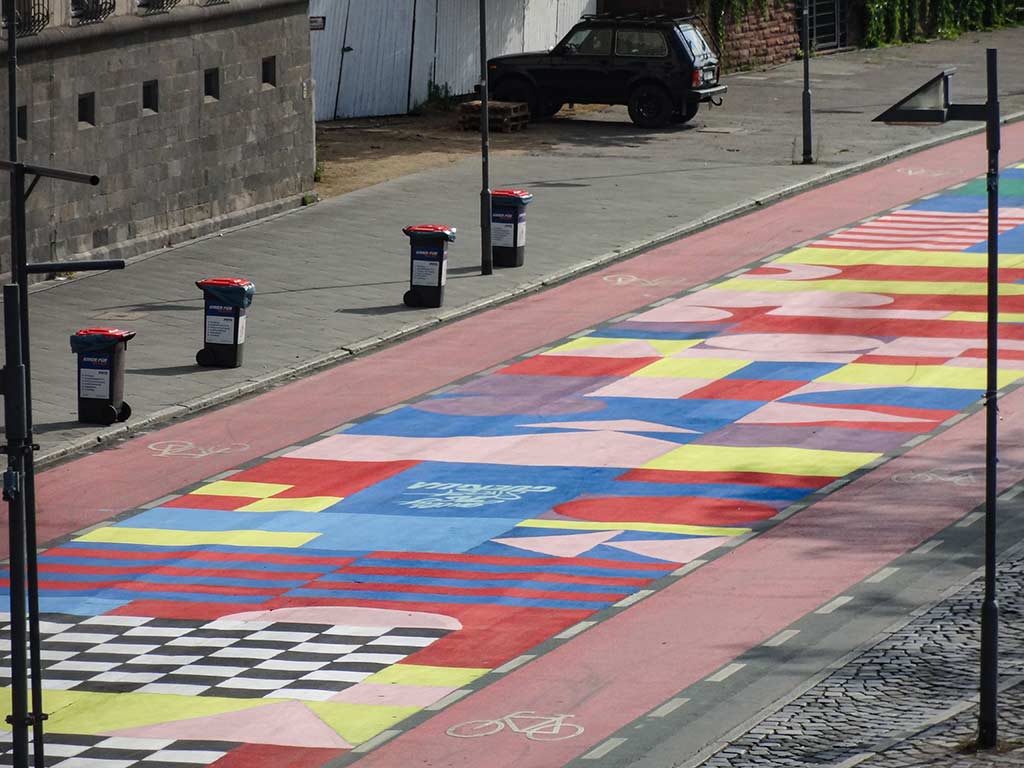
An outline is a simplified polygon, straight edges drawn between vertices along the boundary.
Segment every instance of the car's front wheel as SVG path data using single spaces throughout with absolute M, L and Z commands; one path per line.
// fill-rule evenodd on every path
M 495 89 L 494 94 L 495 100 L 499 101 L 523 103 L 528 104 L 532 119 L 538 118 L 537 109 L 537 96 L 535 88 L 527 81 L 517 76 L 500 82 Z
M 630 117 L 634 124 L 643 128 L 662 128 L 668 126 L 672 120 L 673 110 L 673 103 L 667 91 L 660 86 L 652 84 L 643 84 L 635 87 L 630 96 L 628 107 Z

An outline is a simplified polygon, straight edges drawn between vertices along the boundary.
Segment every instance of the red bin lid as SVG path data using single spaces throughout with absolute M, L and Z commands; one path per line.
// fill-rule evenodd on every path
M 433 224 L 409 225 L 403 228 L 403 233 L 410 237 L 415 236 L 421 236 L 436 235 L 443 236 L 449 240 L 454 240 L 457 231 L 455 227 L 445 225 Z
M 252 281 L 244 278 L 230 277 L 217 277 L 201 280 L 196 282 L 197 287 L 210 286 L 223 286 L 240 287 L 244 288 L 252 285 Z
M 533 198 L 533 194 L 525 190 L 517 189 L 500 189 L 491 191 L 492 197 L 507 197 L 519 199 L 523 204 L 530 202 Z
M 102 336 L 117 339 L 129 340 L 135 337 L 136 332 L 114 328 L 89 328 L 79 330 L 74 334 L 77 336 Z

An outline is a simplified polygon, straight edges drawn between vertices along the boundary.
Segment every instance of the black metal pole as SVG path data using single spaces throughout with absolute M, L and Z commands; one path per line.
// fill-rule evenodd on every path
M 14 768 L 28 768 L 28 730 L 27 659 L 25 553 L 24 460 L 26 444 L 25 395 L 24 389 L 25 371 L 21 356 L 21 336 L 18 330 L 20 315 L 20 299 L 17 285 L 9 284 L 3 287 L 5 334 L 4 401 L 8 467 L 3 476 L 3 497 L 8 505 L 11 673 L 11 713 L 5 718 L 11 729 Z M 9 13 L 11 0 L 6 0 L 5 9 Z
M 809 6 L 810 0 L 804 0 L 802 8 L 802 22 L 803 64 L 804 86 L 802 100 L 803 155 L 802 164 L 813 164 L 811 107 L 810 70 L 810 55 L 811 51 L 810 38 Z
M 985 560 L 984 597 L 981 614 L 980 699 L 977 746 L 989 750 L 997 745 L 998 647 L 999 610 L 996 595 L 996 525 L 998 392 L 998 274 L 999 262 L 998 242 L 1000 118 L 997 85 L 997 50 L 987 49 L 987 92 L 986 113 L 988 161 L 987 180 L 988 206 L 987 317 L 986 447 L 985 496 Z
M 39 623 L 38 573 L 34 479 L 33 430 L 31 408 L 31 375 L 28 306 L 28 275 L 27 268 L 25 167 L 18 163 L 17 46 L 17 25 L 13 0 L 7 6 L 7 44 L 9 140 L 9 162 L 17 164 L 10 175 L 11 187 L 10 226 L 11 248 L 11 270 L 19 295 L 19 321 L 21 356 L 24 368 L 23 407 L 25 420 L 22 496 L 23 500 L 26 580 L 27 592 L 29 656 L 32 707 L 30 718 L 33 728 L 33 751 L 35 768 L 44 768 L 44 721 L 42 689 L 41 638 Z
M 491 230 L 491 197 L 489 185 L 489 106 L 487 52 L 486 0 L 480 0 L 479 7 L 481 75 L 480 86 L 481 111 L 480 116 L 482 176 L 482 185 L 480 202 L 481 224 L 481 269 L 483 275 L 490 275 L 493 271 L 493 260 Z

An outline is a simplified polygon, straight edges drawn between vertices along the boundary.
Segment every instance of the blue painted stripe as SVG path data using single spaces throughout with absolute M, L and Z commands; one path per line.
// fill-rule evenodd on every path
M 75 574 L 47 573 L 42 577 L 48 581 L 89 582 L 115 581 L 166 584 L 219 586 L 223 587 L 276 588 L 289 588 L 308 583 L 309 579 L 270 580 L 266 579 L 224 578 L 205 576 L 174 576 L 150 573 L 114 574 Z
M 349 574 L 341 573 L 317 579 L 313 584 L 326 587 L 330 584 L 381 583 L 466 588 L 518 588 L 542 591 L 554 591 L 607 593 L 624 595 L 636 591 L 634 586 L 596 585 L 524 580 L 486 580 L 384 575 L 351 574 L 349 579 L 344 577 Z
M 503 605 L 523 607 L 565 609 L 570 610 L 599 610 L 607 606 L 611 601 L 566 601 L 547 599 L 535 599 L 500 596 L 451 595 L 440 593 L 415 593 L 381 592 L 354 590 L 325 590 L 299 589 L 286 594 L 285 597 L 339 598 L 401 602 L 478 604 Z
M 383 558 L 365 558 L 353 563 L 354 566 L 371 567 L 388 567 L 392 568 L 461 570 L 481 573 L 505 572 L 534 574 L 539 573 L 560 573 L 592 576 L 655 579 L 677 567 L 676 565 L 667 566 L 663 569 L 639 570 L 562 565 L 554 561 L 542 561 L 535 566 L 502 565 L 470 562 L 455 562 L 443 560 L 395 560 Z

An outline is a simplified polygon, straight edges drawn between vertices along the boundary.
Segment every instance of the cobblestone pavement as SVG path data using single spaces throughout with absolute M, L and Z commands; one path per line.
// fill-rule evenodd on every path
M 1000 752 L 970 754 L 965 751 L 976 735 L 980 605 L 984 587 L 980 577 L 916 616 L 899 629 L 779 709 L 702 764 L 703 768 L 760 768 L 764 766 L 833 766 L 837 768 L 908 768 L 927 765 L 959 768 L 1024 764 L 1024 604 L 1024 548 L 1019 548 L 999 565 L 1000 661 L 999 737 L 1005 744 Z

